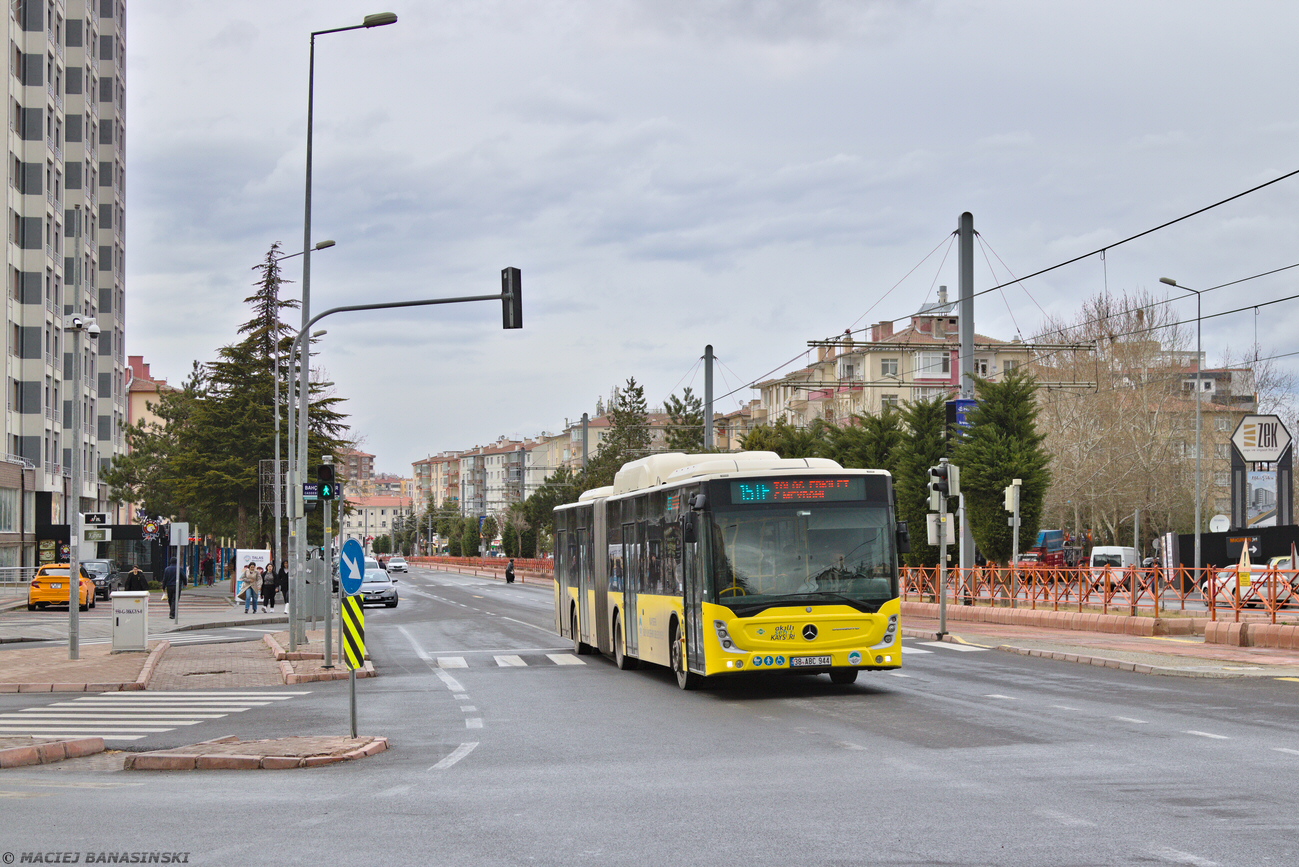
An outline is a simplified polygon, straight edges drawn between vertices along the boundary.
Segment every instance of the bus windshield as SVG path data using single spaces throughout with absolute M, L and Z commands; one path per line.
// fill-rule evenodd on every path
M 719 509 L 713 513 L 713 599 L 744 616 L 775 605 L 837 602 L 872 611 L 898 594 L 890 511 L 884 504 L 859 504 L 839 506 L 801 504 L 785 508 Z

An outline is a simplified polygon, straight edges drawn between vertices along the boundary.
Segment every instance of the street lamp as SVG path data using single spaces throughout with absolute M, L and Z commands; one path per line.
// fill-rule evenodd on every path
M 1203 384 L 1201 380 L 1202 356 L 1201 351 L 1201 298 L 1202 290 L 1197 290 L 1181 285 L 1173 278 L 1161 277 L 1160 282 L 1195 294 L 1197 302 L 1197 329 L 1196 380 L 1195 384 L 1196 400 L 1196 441 L 1195 514 L 1195 549 L 1194 554 L 1195 580 L 1199 582 L 1201 563 L 1201 410 Z
M 81 314 L 72 314 L 65 321 L 64 330 L 73 332 L 72 375 L 72 404 L 71 483 L 72 493 L 70 498 L 64 498 L 69 532 L 69 659 L 79 659 L 80 549 L 82 537 L 82 515 L 81 510 L 83 451 L 85 440 L 82 417 L 83 392 L 81 372 L 84 360 L 82 341 L 83 334 L 97 339 L 101 330 L 95 320 Z
M 311 245 L 313 128 L 314 124 L 314 56 L 315 40 L 318 35 L 384 26 L 396 23 L 398 19 L 396 13 L 387 12 L 366 15 L 361 24 L 310 32 L 310 38 L 304 216 L 304 229 L 301 308 L 302 314 L 300 333 L 305 333 L 310 326 L 310 277 Z M 303 364 L 299 374 L 298 442 L 299 456 L 297 463 L 290 461 L 290 475 L 296 485 L 302 482 L 307 446 L 306 426 L 307 404 L 307 365 Z M 300 577 L 305 564 L 305 516 L 296 514 L 296 498 L 289 497 L 291 527 L 299 528 L 291 533 L 295 573 Z M 291 625 L 290 633 L 291 643 L 295 631 Z
M 282 469 L 280 460 L 281 448 L 280 438 L 281 428 L 280 373 L 279 336 L 277 332 L 274 341 L 274 448 L 275 455 L 273 467 L 274 483 L 275 539 L 274 548 L 275 564 L 286 561 L 282 544 L 282 528 L 281 521 L 284 509 L 284 490 L 282 484 Z M 316 243 L 312 249 L 319 251 L 336 245 L 335 240 L 323 240 Z M 277 257 L 276 262 L 302 255 L 305 251 Z M 284 605 L 288 605 L 287 598 Z

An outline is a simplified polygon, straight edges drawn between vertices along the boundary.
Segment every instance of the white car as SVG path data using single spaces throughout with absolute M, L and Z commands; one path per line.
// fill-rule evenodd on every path
M 386 568 L 388 572 L 402 572 L 404 573 L 408 571 L 407 564 L 402 556 L 397 555 L 390 558 L 387 562 Z
M 1242 607 L 1266 607 L 1269 601 L 1275 599 L 1277 605 L 1285 605 L 1294 599 L 1295 590 L 1287 573 L 1261 565 L 1253 565 L 1250 569 L 1250 581 L 1240 587 L 1239 596 Z M 1238 570 L 1234 567 L 1216 571 L 1213 580 L 1216 605 L 1231 607 L 1236 603 Z M 1202 587 L 1205 597 L 1209 595 L 1207 587 Z

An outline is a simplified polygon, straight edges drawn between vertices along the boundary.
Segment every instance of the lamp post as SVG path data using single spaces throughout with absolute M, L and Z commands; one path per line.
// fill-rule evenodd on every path
M 282 485 L 281 448 L 281 422 L 280 377 L 281 369 L 279 349 L 279 333 L 274 336 L 274 448 L 275 454 L 273 466 L 275 526 L 274 559 L 272 566 L 285 560 L 284 551 L 282 544 L 282 521 L 286 491 Z M 336 246 L 335 240 L 323 240 L 315 244 L 313 249 L 318 251 Z M 304 254 L 306 251 L 299 252 L 278 257 L 273 261 L 278 262 Z M 287 597 L 284 601 L 287 608 L 288 602 Z
M 1197 290 L 1181 285 L 1173 278 L 1161 277 L 1160 282 L 1195 294 L 1197 302 L 1196 332 L 1197 336 L 1196 373 L 1195 389 L 1196 395 L 1196 425 L 1195 532 L 1194 556 L 1195 580 L 1198 584 L 1200 576 L 1201 562 L 1201 416 L 1202 390 L 1201 371 L 1202 365 L 1201 342 L 1201 298 L 1202 290 Z
M 290 620 L 289 627 L 290 650 L 295 651 L 300 640 L 305 640 L 305 635 L 299 637 L 298 625 L 302 622 L 295 614 L 302 607 L 298 605 L 302 593 L 305 565 L 306 537 L 305 511 L 302 516 L 300 544 L 293 547 L 295 554 L 294 570 L 290 577 L 290 597 L 296 607 L 288 608 Z M 288 462 L 290 470 L 285 484 L 289 513 L 290 539 L 297 533 L 296 520 L 297 505 L 301 500 L 300 478 L 296 484 L 293 469 L 297 464 L 296 437 L 291 433 L 288 439 Z M 296 337 L 290 353 L 290 370 L 305 369 L 309 360 L 309 348 L 304 351 Z M 326 335 L 328 330 L 322 329 L 311 333 L 310 337 L 314 339 Z M 290 420 L 295 402 L 294 395 L 289 394 Z M 295 559 L 297 550 L 304 552 L 301 564 Z M 276 446 L 278 458 L 278 436 Z M 279 529 L 277 519 L 277 534 Z
M 80 549 L 82 531 L 81 495 L 83 486 L 82 459 L 85 437 L 81 408 L 84 398 L 81 371 L 84 360 L 82 334 L 97 338 L 101 331 L 95 320 L 81 314 L 72 314 L 65 322 L 65 331 L 73 332 L 72 405 L 71 480 L 71 496 L 65 500 L 69 533 L 69 659 L 79 659 Z
M 395 13 L 386 12 L 366 15 L 361 24 L 310 32 L 310 37 L 305 186 L 303 258 L 301 303 L 302 323 L 300 334 L 308 330 L 311 317 L 310 308 L 310 273 L 312 198 L 312 173 L 314 106 L 314 50 L 316 36 L 394 24 L 398 19 Z M 307 449 L 307 404 L 308 376 L 305 356 L 299 372 L 298 443 L 298 460 L 290 462 L 290 485 L 300 485 L 303 480 Z M 296 515 L 296 497 L 289 496 L 290 535 L 295 574 L 300 578 L 305 564 L 305 515 Z M 290 636 L 294 634 L 291 621 Z

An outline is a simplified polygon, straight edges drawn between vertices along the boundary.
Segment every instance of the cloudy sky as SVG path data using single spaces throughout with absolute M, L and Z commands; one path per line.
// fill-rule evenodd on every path
M 381 471 L 410 474 L 410 462 L 436 452 L 560 429 L 631 375 L 643 382 L 651 405 L 703 379 L 696 362 L 709 342 L 718 354 L 719 411 L 756 396 L 745 386 L 806 351 L 806 342 L 912 313 L 939 284 L 957 285 L 955 249 L 943 259 L 961 211 L 971 211 L 988 253 L 978 252 L 977 290 L 1099 248 L 1299 168 L 1296 76 L 1299 5 L 1281 0 L 1049 3 L 1038 0 L 544 0 L 130 0 L 128 28 L 128 348 L 174 382 L 235 338 L 256 265 L 273 242 L 301 250 L 309 32 L 357 23 L 369 12 L 396 11 L 397 25 L 323 36 L 317 41 L 314 236 L 338 245 L 313 257 L 312 311 L 346 304 L 498 292 L 501 267 L 523 269 L 525 330 L 504 332 L 496 302 L 332 318 L 318 356 Z M 1090 293 L 1161 289 L 1161 275 L 1201 289 L 1299 262 L 1299 176 L 1157 233 L 977 301 L 977 331 L 1002 338 L 1032 334 L 1046 315 L 1069 316 Z M 1209 359 L 1259 343 L 1264 355 L 1294 351 L 1299 300 L 1204 322 Z M 1299 269 L 1205 295 L 1205 315 L 1298 293 Z M 1175 309 L 1193 318 L 1193 299 Z

